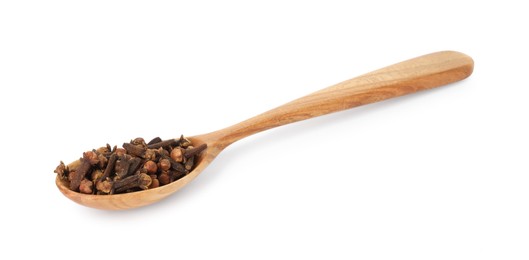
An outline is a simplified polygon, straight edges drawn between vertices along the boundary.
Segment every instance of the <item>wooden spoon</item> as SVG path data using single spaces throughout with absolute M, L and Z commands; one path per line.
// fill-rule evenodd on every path
M 461 80 L 471 75 L 473 68 L 473 60 L 467 55 L 452 51 L 444 51 L 426 55 L 392 65 L 340 83 L 295 100 L 264 113 L 229 127 L 209 133 L 195 136 L 189 138 L 195 146 L 206 143 L 208 147 L 202 154 L 198 160 L 194 170 L 184 177 L 167 185 L 152 189 L 130 193 L 111 195 L 88 195 L 75 192 L 69 189 L 67 184 L 57 178 L 56 183 L 58 188 L 65 196 L 74 201 L 85 206 L 101 209 L 113 210 L 134 208 L 144 206 L 158 201 L 177 191 L 198 176 L 215 158 L 221 151 L 234 142 L 243 138 L 262 131 L 287 124 L 391 98 L 443 85 Z M 70 167 L 76 167 L 80 161 L 71 162 Z

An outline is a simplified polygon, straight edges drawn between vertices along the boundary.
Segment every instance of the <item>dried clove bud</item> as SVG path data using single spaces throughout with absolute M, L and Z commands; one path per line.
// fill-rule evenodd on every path
M 122 156 L 117 159 L 115 167 L 116 175 L 115 179 L 121 179 L 125 177 L 129 172 L 129 168 L 131 163 L 132 157 L 131 155 L 126 154 Z
M 157 153 L 160 157 L 165 158 L 170 156 L 170 155 L 169 151 L 166 150 L 161 147 L 159 149 L 158 147 Z
M 81 164 L 78 169 L 74 172 L 74 174 L 70 183 L 70 189 L 75 191 L 78 190 L 80 184 L 82 180 L 86 175 L 90 169 L 92 165 L 96 165 L 99 161 L 95 152 L 91 151 L 88 151 L 83 153 L 83 157 L 79 160 L 81 160 Z
M 152 180 L 150 176 L 146 174 L 140 173 L 141 174 L 136 174 L 114 182 L 113 188 L 117 194 L 118 193 L 125 191 L 129 189 L 137 188 L 144 189 L 148 189 L 148 186 L 151 184 Z
M 68 174 L 68 167 L 61 161 L 59 165 L 58 165 L 54 171 L 56 173 L 57 173 L 60 179 L 66 179 Z
M 106 144 L 106 146 L 103 146 L 97 149 L 96 152 L 96 153 L 101 154 L 105 155 L 103 156 L 108 156 L 112 151 L 112 149 L 109 144 Z
M 112 154 L 109 159 L 108 164 L 107 164 L 104 172 L 100 179 L 92 179 L 95 181 L 104 180 L 109 177 L 111 173 L 114 169 L 115 168 L 115 164 L 118 158 L 118 153 L 116 152 Z M 123 156 L 122 154 L 121 156 Z
M 148 146 L 153 144 L 161 142 L 163 140 L 159 137 L 156 137 L 152 139 L 152 140 L 147 143 Z M 153 148 L 149 147 L 150 148 L 152 149 Z
M 134 139 L 130 142 L 134 145 L 140 146 L 142 147 L 146 147 L 146 144 L 144 139 L 140 137 Z
M 99 168 L 104 168 L 108 161 L 108 160 L 105 155 L 102 154 L 97 152 L 95 153 L 98 154 L 98 160 L 99 160 L 98 164 Z
M 152 161 L 156 160 L 156 153 L 157 153 L 155 149 L 147 149 L 144 154 L 143 158 L 147 160 L 154 160 Z
M 101 192 L 105 194 L 109 194 L 111 192 L 113 184 L 110 180 L 105 180 L 96 183 L 96 189 Z
M 187 159 L 186 163 L 184 165 L 186 170 L 190 171 L 194 165 L 194 157 L 190 157 L 192 158 Z
M 135 157 L 131 159 L 127 175 L 131 175 L 137 171 L 139 167 L 142 162 L 141 158 Z
M 160 186 L 160 183 L 158 179 L 157 178 L 153 178 L 155 179 L 152 179 L 151 185 L 147 188 L 151 189 L 156 188 Z
M 102 175 L 103 177 L 103 172 L 101 170 L 97 169 L 95 170 L 93 170 L 91 174 L 91 180 L 97 180 L 101 179 Z
M 170 178 L 171 179 L 168 172 L 165 172 L 161 173 L 158 177 L 158 178 L 160 186 L 165 185 L 170 183 L 171 182 Z
M 191 145 L 191 142 L 186 138 L 182 135 L 181 134 L 179 141 L 180 146 L 184 148 L 186 148 Z
M 156 173 L 158 169 L 157 164 L 153 161 L 150 160 L 146 162 L 145 163 L 143 167 L 145 170 L 146 168 L 147 173 L 152 174 Z
M 128 153 L 139 157 L 144 158 L 145 153 L 146 149 L 140 145 L 135 145 L 131 143 L 125 143 L 124 142 L 123 147 L 127 152 Z
M 170 172 L 169 170 L 170 181 L 172 182 L 177 180 L 185 176 L 186 174 L 186 172 L 182 172 L 171 170 Z
M 162 171 L 168 171 L 171 167 L 171 162 L 167 159 L 163 158 L 165 159 L 160 159 L 158 163 L 158 168 Z
M 186 158 L 190 158 L 198 154 L 207 148 L 207 145 L 204 143 L 197 147 L 191 147 L 185 150 L 184 157 Z
M 170 140 L 160 141 L 155 143 L 151 143 L 146 146 L 150 149 L 156 149 L 162 147 L 168 147 L 177 145 L 179 141 L 178 141 L 174 139 L 168 139 Z
M 152 175 L 148 175 L 150 176 L 152 181 L 150 187 L 149 185 L 149 189 L 155 188 L 160 186 L 159 181 L 156 174 L 150 174 Z
M 179 172 L 183 173 L 187 173 L 186 168 L 185 170 L 185 165 L 181 164 L 183 163 L 174 162 L 175 161 L 171 162 L 171 169 L 172 169 Z
M 56 167 L 55 172 L 60 180 L 67 183 L 71 190 L 86 194 L 106 195 L 111 194 L 137 191 L 166 185 L 183 177 L 191 171 L 195 165 L 197 157 L 206 147 L 204 144 L 194 148 L 189 140 L 182 136 L 178 139 L 171 139 L 163 141 L 159 138 L 155 138 L 147 144 L 143 138 L 136 138 L 127 143 L 122 144 L 124 148 L 112 147 L 109 144 L 84 153 L 79 165 L 71 169 L 62 162 Z
M 115 154 L 118 156 L 122 156 L 128 152 L 123 148 L 118 148 L 116 149 L 115 150 Z
M 80 183 L 79 189 L 81 193 L 88 194 L 92 194 L 93 192 L 93 182 L 85 178 Z
M 74 179 L 74 177 L 76 174 L 74 170 L 68 172 L 67 180 L 70 182 Z
M 182 162 L 183 160 L 183 153 L 181 148 L 175 148 L 171 151 L 170 155 L 171 159 L 172 159 L 176 162 Z

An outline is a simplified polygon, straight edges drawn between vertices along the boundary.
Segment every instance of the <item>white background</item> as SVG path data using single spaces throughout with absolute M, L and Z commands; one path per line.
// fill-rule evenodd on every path
M 258 4 L 253 1 L 104 1 L 1 1 L 0 6 L 0 58 L 1 168 L 2 172 L 0 232 L 2 255 L 20 259 L 36 253 L 41 258 L 68 259 L 269 259 L 529 259 L 529 148 L 527 59 L 527 27 L 529 20 L 523 1 L 367 1 L 268 1 Z M 249 137 L 229 147 L 189 186 L 160 203 L 140 209 L 116 212 L 101 211 L 80 206 L 66 199 L 55 187 L 53 170 L 60 160 L 67 162 L 77 159 L 83 151 L 108 143 L 119 144 L 137 136 L 166 138 L 204 133 L 223 128 L 301 96 L 352 77 L 406 59 L 441 50 L 458 50 L 475 58 L 475 72 L 469 79 L 449 86 L 293 124 Z

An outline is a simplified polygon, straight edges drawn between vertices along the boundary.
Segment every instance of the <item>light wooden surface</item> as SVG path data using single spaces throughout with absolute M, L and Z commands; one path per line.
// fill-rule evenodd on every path
M 60 191 L 67 197 L 80 204 L 94 208 L 114 210 L 141 207 L 158 201 L 177 191 L 196 177 L 226 147 L 240 139 L 265 130 L 291 123 L 347 109 L 444 85 L 461 80 L 471 75 L 473 68 L 473 60 L 467 55 L 452 51 L 443 51 L 422 56 L 386 67 L 334 85 L 293 101 L 235 125 L 210 133 L 189 138 L 196 145 L 208 143 L 208 149 L 204 151 L 195 168 L 190 174 L 179 180 L 159 188 L 131 193 L 114 195 L 87 195 L 71 191 L 66 185 L 57 178 L 56 183 Z M 79 162 L 73 162 L 72 166 Z

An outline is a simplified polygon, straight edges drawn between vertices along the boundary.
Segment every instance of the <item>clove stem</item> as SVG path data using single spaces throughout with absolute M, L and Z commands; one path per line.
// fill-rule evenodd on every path
M 179 141 L 175 139 L 170 139 L 168 140 L 162 141 L 155 143 L 149 144 L 148 143 L 147 148 L 152 149 L 157 149 L 161 147 L 172 146 L 177 145 Z
M 197 147 L 190 148 L 185 150 L 184 157 L 189 158 L 193 156 L 198 154 L 207 148 L 207 144 L 203 143 L 205 144 L 202 144 Z

